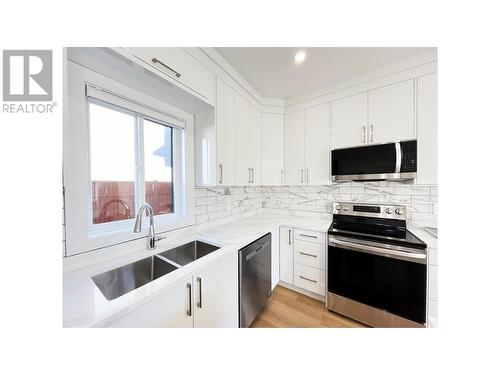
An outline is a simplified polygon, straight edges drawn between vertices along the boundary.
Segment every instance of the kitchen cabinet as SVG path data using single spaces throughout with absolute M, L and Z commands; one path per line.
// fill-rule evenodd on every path
M 280 280 L 293 285 L 293 279 L 294 277 L 293 270 L 294 246 L 293 245 L 294 237 L 293 232 L 293 228 L 287 227 L 280 227 L 280 247 L 279 251 L 280 267 Z
M 194 289 L 194 327 L 200 327 L 237 328 L 239 324 L 238 289 L 238 253 L 236 252 L 193 276 Z
M 368 102 L 368 120 L 369 120 L 367 136 L 368 143 L 381 143 L 395 141 L 406 140 L 415 138 L 415 109 L 414 80 L 412 79 L 369 91 Z
M 166 75 L 170 78 L 195 92 L 213 104 L 215 97 L 215 90 L 214 83 L 215 77 L 213 73 L 203 65 L 184 49 L 179 47 L 140 47 L 136 48 L 127 48 L 134 56 L 151 66 L 162 75 Z
M 438 99 L 437 90 L 437 72 L 417 78 L 417 136 L 418 140 L 417 145 L 417 171 L 417 183 L 422 184 L 437 184 L 437 103 Z
M 332 101 L 332 149 L 351 147 L 366 143 L 368 119 L 368 92 L 358 94 Z
M 330 112 L 329 103 L 324 103 L 319 105 L 285 114 L 285 182 L 287 185 L 310 184 L 325 184 L 330 182 L 329 160 Z
M 261 112 L 257 109 L 251 105 L 250 110 L 250 166 L 252 169 L 252 184 L 261 185 L 262 166 L 262 162 L 261 133 L 261 120 Z
M 251 162 L 251 145 L 250 141 L 251 137 L 250 128 L 250 106 L 248 101 L 236 93 L 235 96 L 235 166 L 235 183 L 238 185 L 247 185 L 251 183 L 252 179 L 252 171 L 250 166 Z
M 305 167 L 304 163 L 305 155 L 305 144 L 304 140 L 305 134 L 305 125 L 304 110 L 298 110 L 298 111 L 287 113 L 284 118 L 284 140 L 285 162 L 285 181 L 286 185 L 297 185 L 305 182 Z
M 283 115 L 281 114 L 269 113 L 262 113 L 262 126 L 261 130 L 262 134 L 261 141 L 262 139 L 262 185 L 282 185 L 284 182 L 284 130 Z
M 306 181 L 310 184 L 328 184 L 330 181 L 330 147 L 329 143 L 330 131 L 330 103 L 324 103 L 319 105 L 305 109 L 305 159 Z
M 236 252 L 196 273 L 187 277 L 176 283 L 163 293 L 121 317 L 109 323 L 106 327 L 181 327 L 185 328 L 200 327 L 237 328 L 239 324 L 238 287 L 238 253 Z
M 193 327 L 193 314 L 192 301 L 189 299 L 193 292 L 192 277 L 189 276 L 173 286 L 168 290 L 156 297 L 107 325 L 107 327 L 177 327 L 186 328 Z M 191 313 L 189 312 L 191 304 Z
M 280 227 L 280 280 L 284 282 L 321 296 L 326 296 L 325 282 L 326 278 L 326 254 L 327 248 L 326 233 L 296 228 L 286 227 Z
M 391 142 L 415 138 L 415 108 L 414 79 L 404 81 L 351 96 L 332 101 L 332 149 L 378 143 Z
M 234 90 L 218 77 L 217 79 L 217 91 L 216 114 L 216 127 L 217 149 L 216 153 L 217 157 L 217 183 L 220 185 L 235 185 L 235 114 L 236 94 Z
M 235 107 L 235 162 L 236 168 L 235 177 L 237 185 L 245 185 L 260 184 L 261 166 L 261 114 L 255 107 L 251 106 L 249 102 L 238 94 L 236 94 Z

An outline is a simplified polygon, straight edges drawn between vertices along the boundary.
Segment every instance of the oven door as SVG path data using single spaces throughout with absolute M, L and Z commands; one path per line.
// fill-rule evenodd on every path
M 401 149 L 399 143 L 389 143 L 383 144 L 331 150 L 331 158 L 332 180 L 371 180 L 399 178 L 399 168 L 401 164 Z
M 426 303 L 427 259 L 425 250 L 408 249 L 397 246 L 379 244 L 375 246 L 368 241 L 355 240 L 338 236 L 329 236 L 328 259 L 328 307 L 332 310 L 374 326 L 415 326 L 410 322 L 415 322 L 423 326 L 426 321 Z

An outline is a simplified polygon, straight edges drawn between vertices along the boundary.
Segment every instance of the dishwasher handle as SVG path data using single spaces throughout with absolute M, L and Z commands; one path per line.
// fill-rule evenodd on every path
M 262 244 L 259 248 L 253 251 L 247 255 L 246 254 L 245 260 L 248 261 L 250 260 L 258 254 L 263 248 Z

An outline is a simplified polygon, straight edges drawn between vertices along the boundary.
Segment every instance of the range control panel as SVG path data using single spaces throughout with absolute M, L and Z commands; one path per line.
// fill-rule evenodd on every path
M 386 218 L 402 220 L 407 220 L 407 207 L 403 205 L 377 204 L 354 203 L 350 202 L 339 202 L 333 204 L 333 213 L 339 215 L 362 216 L 369 217 Z

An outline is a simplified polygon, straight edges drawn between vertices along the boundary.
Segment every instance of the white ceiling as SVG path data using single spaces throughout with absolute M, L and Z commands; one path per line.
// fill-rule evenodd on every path
M 362 47 L 303 48 L 275 47 L 220 47 L 216 49 L 253 87 L 258 93 L 264 97 L 285 99 L 294 96 L 304 94 L 313 90 L 321 88 L 336 81 L 342 80 L 413 56 L 431 51 L 436 48 L 398 47 L 372 47 L 368 48 Z M 294 61 L 295 54 L 302 49 L 307 53 L 305 61 L 300 65 L 296 65 Z

